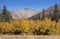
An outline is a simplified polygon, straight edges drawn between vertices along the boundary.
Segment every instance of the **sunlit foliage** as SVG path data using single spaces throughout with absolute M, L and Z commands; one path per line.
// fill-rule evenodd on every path
M 42 32 L 45 32 L 48 28 L 49 32 L 49 35 L 59 35 L 60 33 L 60 19 L 58 22 L 52 21 L 50 21 L 52 20 L 47 18 L 47 16 L 43 21 L 39 20 L 13 20 L 9 22 L 11 23 L 5 22 L 0 22 L 0 34 L 3 33 L 1 34 L 7 33 L 7 35 L 10 31 L 11 33 L 12 31 L 13 35 L 16 30 L 18 31 L 22 31 L 21 32 L 20 34 L 25 33 L 27 35 L 33 35 L 34 30 L 39 30 Z M 39 28 L 40 28 L 41 29 L 39 29 Z

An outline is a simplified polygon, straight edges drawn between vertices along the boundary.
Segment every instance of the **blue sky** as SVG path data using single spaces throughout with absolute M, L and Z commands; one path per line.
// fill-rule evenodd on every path
M 0 7 L 3 7 L 1 6 L 6 5 L 9 11 L 10 9 L 11 11 L 14 10 L 20 10 L 26 8 L 30 8 L 36 10 L 42 10 L 44 7 L 46 9 L 47 8 L 54 5 L 55 3 L 60 4 L 60 0 L 0 0 Z

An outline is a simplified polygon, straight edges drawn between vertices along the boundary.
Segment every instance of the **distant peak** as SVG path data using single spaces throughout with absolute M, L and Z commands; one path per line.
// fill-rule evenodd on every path
M 24 8 L 24 10 L 32 10 L 29 8 Z

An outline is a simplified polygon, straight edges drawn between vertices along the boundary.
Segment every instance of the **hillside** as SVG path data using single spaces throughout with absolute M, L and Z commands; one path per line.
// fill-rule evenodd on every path
M 39 13 L 40 11 L 33 10 L 28 8 L 23 8 L 25 9 L 13 11 L 11 12 L 12 14 L 13 19 L 27 19 Z
M 52 6 L 48 8 L 47 7 L 46 12 L 48 12 L 53 13 L 54 7 L 55 6 Z M 58 10 L 60 13 L 60 3 L 58 6 Z
M 16 10 L 11 12 L 12 14 L 13 19 L 29 19 L 27 18 L 31 19 L 32 17 L 32 19 L 36 17 L 37 15 L 38 17 L 40 13 L 41 15 L 39 16 L 42 16 L 42 11 L 33 10 L 29 8 L 25 8 L 21 10 Z M 53 12 L 54 8 L 54 6 L 52 6 L 48 8 L 45 10 L 45 15 L 49 15 L 49 13 L 53 14 L 54 10 Z M 58 10 L 60 13 L 60 5 L 58 5 Z

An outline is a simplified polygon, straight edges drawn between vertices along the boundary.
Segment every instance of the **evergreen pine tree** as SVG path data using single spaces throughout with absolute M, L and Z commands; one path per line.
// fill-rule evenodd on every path
M 58 5 L 56 4 L 55 3 L 53 15 L 53 20 L 58 21 L 59 20 L 59 16 Z
M 46 19 L 45 18 L 45 10 L 43 8 L 42 15 L 42 20 Z
M 53 16 L 51 12 L 50 11 L 48 17 L 49 18 L 51 18 L 52 20 Z
M 0 10 L 0 22 L 1 20 L 1 15 L 2 17 L 1 12 L 1 7 Z
M 9 22 L 10 20 L 10 16 L 11 16 L 10 12 L 6 9 L 6 6 L 4 6 L 2 12 L 2 21 L 5 22 Z
M 39 12 L 38 18 L 40 21 L 40 14 Z

